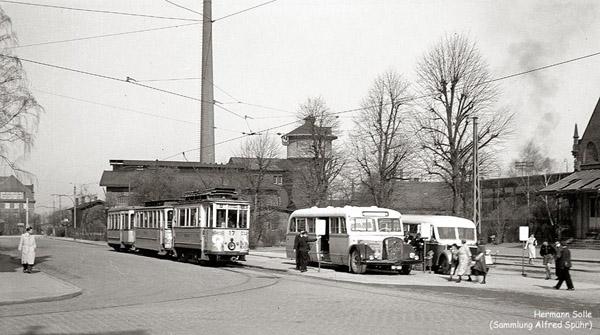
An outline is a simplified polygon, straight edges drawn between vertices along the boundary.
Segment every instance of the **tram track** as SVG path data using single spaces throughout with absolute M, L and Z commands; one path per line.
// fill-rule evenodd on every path
M 268 283 L 262 284 L 257 286 L 235 289 L 224 292 L 220 292 L 196 295 L 187 297 L 183 297 L 153 301 L 130 303 L 113 304 L 104 306 L 100 306 L 88 308 L 69 308 L 60 310 L 9 314 L 5 315 L 0 315 L 0 319 L 3 319 L 11 317 L 26 317 L 54 315 L 63 313 L 82 312 L 96 311 L 117 308 L 124 308 L 171 303 L 218 297 L 264 289 L 278 284 L 281 278 L 276 276 L 262 277 L 258 277 L 254 275 L 245 273 L 231 269 L 221 269 L 221 270 L 235 273 L 247 278 L 241 283 L 222 287 L 217 290 L 221 291 L 226 290 L 243 285 L 246 285 L 254 279 L 259 279 L 263 280 L 270 279 Z

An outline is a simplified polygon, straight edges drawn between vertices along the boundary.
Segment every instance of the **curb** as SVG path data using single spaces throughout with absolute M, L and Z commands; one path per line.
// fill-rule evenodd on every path
M 12 305 L 29 303 L 57 301 L 69 299 L 76 297 L 82 294 L 83 290 L 80 288 L 70 283 L 63 280 L 50 275 L 44 272 L 40 271 L 39 274 L 47 277 L 52 280 L 59 282 L 68 287 L 72 290 L 72 292 L 51 296 L 41 296 L 37 297 L 14 300 L 6 301 L 0 301 L 0 306 Z

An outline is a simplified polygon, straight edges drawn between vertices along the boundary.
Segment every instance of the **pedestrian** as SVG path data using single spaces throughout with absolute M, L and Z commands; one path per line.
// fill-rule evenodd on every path
M 451 257 L 450 266 L 450 275 L 448 280 L 451 282 L 454 274 L 455 276 L 458 265 L 458 246 L 455 242 L 450 248 Z
M 27 226 L 25 233 L 21 235 L 18 248 L 18 251 L 21 251 L 21 261 L 23 268 L 23 273 L 31 273 L 32 268 L 34 264 L 35 258 L 35 252 L 36 246 L 35 237 L 31 234 L 32 228 Z
M 463 275 L 468 275 L 470 279 L 470 266 L 472 254 L 471 253 L 468 246 L 466 244 L 466 240 L 462 239 L 460 244 L 462 244 L 457 253 L 458 257 L 458 264 L 456 272 L 458 279 L 457 283 L 461 283 Z
M 558 283 L 554 288 L 558 290 L 561 286 L 564 280 L 567 286 L 567 290 L 574 290 L 574 288 L 570 275 L 569 271 L 571 267 L 571 258 L 570 251 L 567 247 L 565 242 L 561 243 L 557 241 L 555 246 L 556 250 L 556 272 L 558 279 Z
M 536 251 L 537 241 L 535 238 L 534 234 L 531 234 L 526 243 L 524 247 L 527 251 L 528 252 L 529 264 L 533 264 L 533 259 L 537 258 L 536 257 Z
M 480 240 L 477 244 L 478 248 L 477 250 L 477 254 L 474 258 L 475 262 L 474 266 L 471 269 L 471 274 L 477 276 L 478 282 L 481 275 L 484 279 L 479 283 L 486 284 L 486 278 L 488 270 L 485 258 L 485 251 L 486 253 L 485 247 Z
M 434 252 L 433 250 L 429 250 L 425 258 L 426 266 L 426 271 L 427 269 L 429 273 L 432 273 L 433 260 Z
M 556 252 L 553 246 L 549 245 L 548 241 L 544 241 L 540 249 L 540 255 L 543 259 L 543 264 L 545 268 L 545 272 L 546 274 L 545 279 L 548 280 L 551 278 L 551 264 L 553 261 L 555 257 Z
M 307 272 L 307 265 L 310 260 L 309 252 L 310 248 L 309 242 L 313 242 L 317 240 L 316 238 L 308 238 L 308 235 L 306 231 L 302 231 L 299 237 L 295 246 L 295 249 L 298 250 L 299 268 L 300 272 Z
M 293 249 L 295 257 L 296 270 L 300 270 L 300 253 L 298 249 L 297 248 L 298 242 L 299 236 L 300 238 L 301 233 L 298 234 L 297 233 L 294 239 L 294 245 Z

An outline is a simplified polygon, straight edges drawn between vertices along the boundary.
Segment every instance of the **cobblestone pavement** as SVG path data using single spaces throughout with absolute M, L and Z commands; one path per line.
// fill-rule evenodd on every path
M 534 333 L 541 334 L 586 334 L 599 333 L 595 328 L 590 332 L 589 323 L 600 327 L 599 311 L 593 311 L 592 317 L 572 318 L 537 317 L 533 313 L 559 311 L 572 313 L 573 309 L 586 310 L 586 305 L 569 304 L 563 307 L 558 299 L 521 298 L 501 292 L 477 290 L 475 294 L 468 290 L 439 287 L 397 287 L 373 286 L 321 280 L 297 275 L 232 267 L 215 268 L 175 262 L 157 258 L 112 252 L 103 247 L 47 240 L 39 242 L 40 270 L 83 288 L 83 294 L 70 300 L 0 307 L 0 333 L 5 334 L 311 334 L 424 334 L 445 333 L 480 334 L 487 333 L 510 334 Z M 567 330 L 568 322 L 587 321 L 587 329 Z M 504 321 L 523 329 L 490 329 L 494 326 L 502 326 Z M 555 321 L 564 328 L 549 329 L 545 321 Z M 527 331 L 530 321 L 533 328 L 539 321 L 541 327 Z

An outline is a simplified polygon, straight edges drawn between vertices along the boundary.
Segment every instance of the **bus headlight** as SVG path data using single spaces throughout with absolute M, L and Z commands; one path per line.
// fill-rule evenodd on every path
M 416 254 L 412 252 L 409 254 L 409 258 L 414 259 L 416 256 Z

